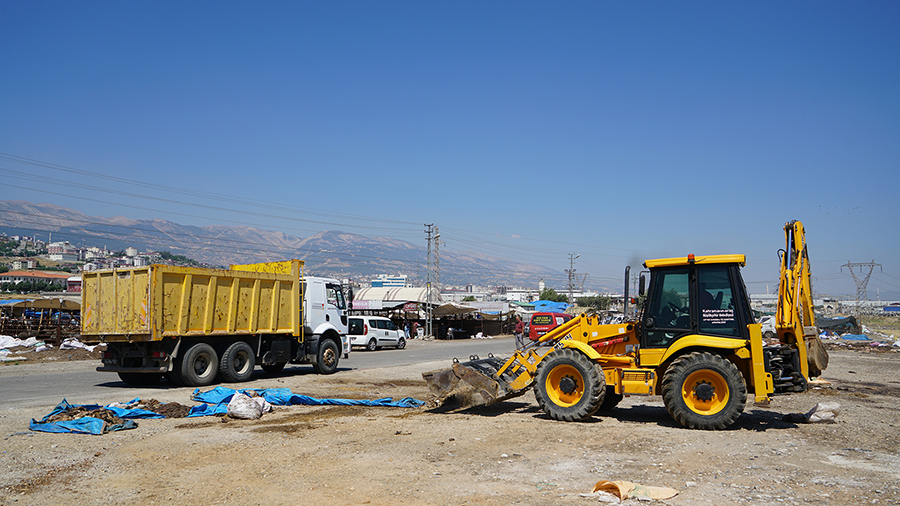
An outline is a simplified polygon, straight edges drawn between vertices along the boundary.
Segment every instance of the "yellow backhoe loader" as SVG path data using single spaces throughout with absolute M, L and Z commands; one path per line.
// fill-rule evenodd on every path
M 687 429 L 721 430 L 733 424 L 743 411 L 748 391 L 752 391 L 758 404 L 768 404 L 771 395 L 806 391 L 809 379 L 818 375 L 827 367 L 828 356 L 818 336 L 812 302 L 809 265 L 803 226 L 798 220 L 785 224 L 785 250 L 781 250 L 781 281 L 777 311 L 777 342 L 763 343 L 761 327 L 752 316 L 749 297 L 739 269 L 745 265 L 745 255 L 694 256 L 649 260 L 644 263 L 651 277 L 645 294 L 645 276 L 641 276 L 640 295 L 647 295 L 636 317 L 619 324 L 603 324 L 599 315 L 580 315 L 546 334 L 508 359 L 471 357 L 469 362 L 454 362 L 450 368 L 422 374 L 439 403 L 454 398 L 458 408 L 492 404 L 523 394 L 531 387 L 538 403 L 546 414 L 556 420 L 579 421 L 614 407 L 625 395 L 661 395 L 669 414 Z M 628 271 L 626 267 L 626 301 L 628 301 Z

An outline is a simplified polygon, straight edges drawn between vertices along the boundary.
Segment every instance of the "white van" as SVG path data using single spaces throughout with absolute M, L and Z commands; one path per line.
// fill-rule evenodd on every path
M 776 320 L 775 316 L 764 316 L 758 321 L 762 326 L 761 330 L 763 337 L 767 339 L 771 339 L 775 337 L 776 333 L 775 324 Z
M 404 331 L 397 328 L 389 318 L 376 316 L 355 316 L 348 319 L 348 336 L 351 346 L 364 346 L 370 352 L 385 346 L 391 346 L 400 349 L 405 348 L 406 340 Z

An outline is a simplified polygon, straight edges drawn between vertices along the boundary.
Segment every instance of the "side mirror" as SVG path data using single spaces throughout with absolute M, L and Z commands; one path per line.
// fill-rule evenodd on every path
M 639 295 L 642 296 L 645 294 L 646 284 L 646 278 L 644 274 L 641 274 L 639 280 Z

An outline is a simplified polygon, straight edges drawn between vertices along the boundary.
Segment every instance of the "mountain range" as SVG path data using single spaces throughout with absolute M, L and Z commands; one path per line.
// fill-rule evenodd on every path
M 408 242 L 387 237 L 373 237 L 333 230 L 323 231 L 306 238 L 248 226 L 213 225 L 200 227 L 180 224 L 160 219 L 133 219 L 122 217 L 96 217 L 53 204 L 22 201 L 0 201 L 0 231 L 10 235 L 38 236 L 41 240 L 68 241 L 78 247 L 98 246 L 113 251 L 122 251 L 131 246 L 141 251 L 166 251 L 187 256 L 198 261 L 218 266 L 298 258 L 306 261 L 307 273 L 344 278 L 362 278 L 381 273 L 406 274 L 412 280 L 424 281 L 427 261 L 425 248 Z M 562 279 L 564 274 L 542 266 L 503 259 L 471 251 L 441 251 L 440 256 L 440 282 L 445 285 L 475 284 L 479 285 L 536 286 L 540 278 L 546 278 L 549 286 Z

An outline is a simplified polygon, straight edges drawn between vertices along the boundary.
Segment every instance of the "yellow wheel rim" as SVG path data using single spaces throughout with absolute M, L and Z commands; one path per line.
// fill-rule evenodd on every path
M 584 380 L 579 370 L 571 365 L 560 365 L 553 368 L 547 376 L 545 385 L 547 394 L 552 402 L 557 405 L 565 407 L 573 406 L 579 402 L 583 396 L 584 392 Z
M 700 370 L 689 374 L 682 387 L 682 397 L 687 407 L 696 413 L 703 415 L 713 415 L 723 410 L 728 402 L 730 392 L 725 378 L 716 372 L 708 370 Z

